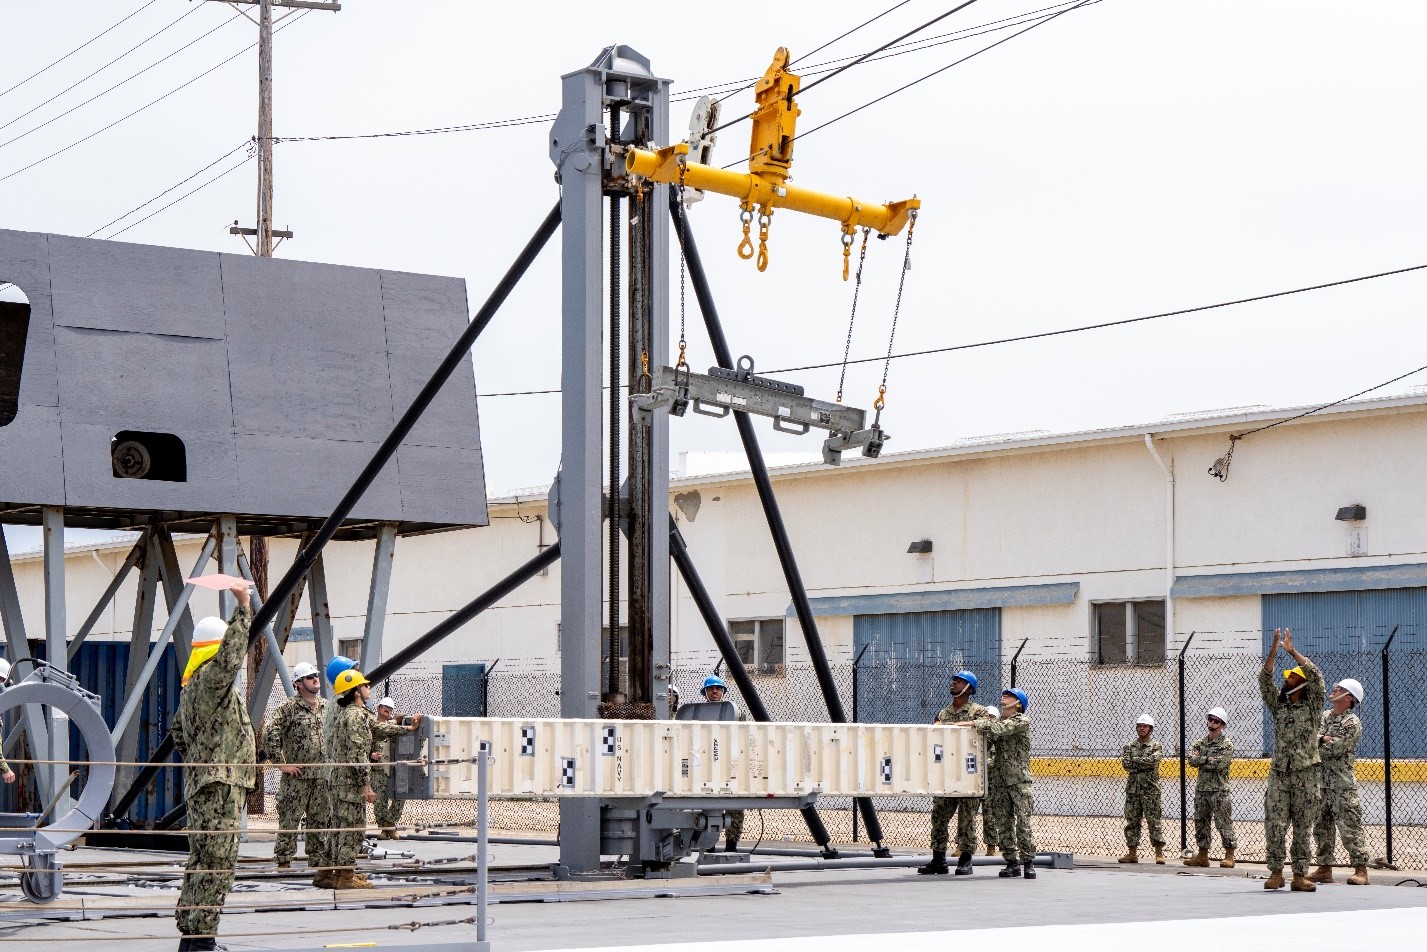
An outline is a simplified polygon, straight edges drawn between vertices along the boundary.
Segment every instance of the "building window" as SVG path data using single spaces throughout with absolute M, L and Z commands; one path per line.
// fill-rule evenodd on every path
M 731 623 L 731 634 L 741 660 L 748 669 L 756 674 L 774 675 L 783 673 L 785 622 L 783 618 L 738 620 Z
M 0 280 L 0 427 L 8 425 L 14 420 L 18 412 L 18 403 L 31 308 L 24 293 L 13 284 Z
M 337 654 L 354 659 L 360 660 L 363 641 L 363 638 L 343 638 L 338 640 L 337 645 Z
M 1096 663 L 1100 665 L 1124 665 L 1159 666 L 1164 664 L 1166 653 L 1165 622 L 1165 606 L 1163 600 L 1134 601 L 1098 603 L 1093 605 L 1095 653 Z

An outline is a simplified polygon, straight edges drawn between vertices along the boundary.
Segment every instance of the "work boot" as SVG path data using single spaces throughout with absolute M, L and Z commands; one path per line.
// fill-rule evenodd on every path
M 216 939 L 210 936 L 203 938 L 193 938 L 189 940 L 189 949 L 193 952 L 215 952 L 215 950 L 226 950 L 217 944 Z
M 1210 864 L 1209 857 L 1207 849 L 1200 849 L 1195 856 L 1184 860 L 1184 865 L 1190 867 L 1202 867 L 1207 868 Z
M 1366 866 L 1361 865 L 1354 867 L 1354 873 L 1347 878 L 1346 882 L 1351 885 L 1369 885 L 1370 881 Z
M 1022 874 L 1024 879 L 1037 879 L 1037 874 L 1032 861 L 1028 862 L 1023 865 L 1023 870 Z
M 968 851 L 959 854 L 957 865 L 955 869 L 955 875 L 973 875 L 973 860 L 972 853 Z
M 724 852 L 727 853 L 734 853 L 738 852 L 738 840 L 726 840 Z
M 339 890 L 348 889 L 372 889 L 372 885 L 363 878 L 359 880 L 352 868 L 344 868 L 337 872 L 334 887 Z
M 186 936 L 181 936 L 177 952 L 190 952 L 192 943 L 192 940 Z
M 352 882 L 356 884 L 356 888 L 374 888 L 367 876 L 363 872 L 353 871 L 351 878 Z
M 1292 877 L 1290 888 L 1291 891 L 1307 892 L 1315 892 L 1317 887 L 1313 881 L 1306 877 L 1295 873 Z
M 1231 847 L 1225 847 L 1224 856 L 1219 864 L 1221 868 L 1235 868 L 1236 863 L 1235 856 L 1235 848 Z M 1206 861 L 1203 865 L 1208 865 L 1206 856 Z
M 1125 854 L 1118 859 L 1118 862 L 1124 864 L 1136 864 L 1139 862 L 1136 847 L 1130 847 Z
M 947 874 L 950 870 L 946 862 L 946 850 L 933 850 L 930 862 L 918 868 L 917 872 L 921 875 L 934 875 Z
M 1158 844 L 1154 846 L 1155 863 L 1159 865 L 1165 865 L 1166 861 L 1163 844 Z
M 1020 864 L 1010 860 L 1006 865 L 998 874 L 998 878 L 1018 878 L 1022 876 L 1022 870 Z
M 997 855 L 997 847 L 993 844 L 988 843 L 985 847 L 985 856 L 989 857 L 993 857 Z
M 1285 884 L 1285 879 L 1281 870 L 1272 870 L 1263 887 L 1267 890 L 1274 890 L 1282 888 Z
M 333 870 L 329 868 L 323 868 L 316 872 L 313 879 L 313 888 L 328 889 L 335 888 L 335 874 Z
M 1310 882 L 1327 884 L 1333 882 L 1333 871 L 1331 865 L 1319 865 L 1316 870 L 1306 877 Z
M 280 870 L 286 870 L 291 868 L 291 861 L 281 861 L 276 864 L 276 868 Z

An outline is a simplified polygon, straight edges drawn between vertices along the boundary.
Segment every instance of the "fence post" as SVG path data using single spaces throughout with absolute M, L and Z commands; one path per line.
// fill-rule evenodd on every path
M 1390 866 L 1393 862 L 1392 757 L 1391 753 L 1389 661 L 1389 650 L 1399 626 L 1395 625 L 1381 652 L 1381 697 L 1382 713 L 1385 815 L 1386 861 Z
M 489 678 L 502 659 L 498 658 L 483 670 L 480 687 L 481 692 L 480 703 L 480 717 L 489 717 Z
M 859 665 L 862 658 L 872 643 L 869 642 L 858 652 L 852 664 L 851 703 L 851 721 L 855 724 L 858 720 L 859 680 Z M 858 808 L 855 798 L 851 806 L 852 822 L 852 842 L 857 843 L 859 839 L 859 819 Z
M 1187 761 L 1186 752 L 1187 740 L 1185 655 L 1196 632 L 1191 632 L 1178 655 L 1177 663 L 1179 722 L 1179 767 L 1181 852 L 1187 851 Z
M 1010 688 L 1017 687 L 1018 658 L 1028 643 L 1029 638 L 1024 638 L 1021 644 L 1016 650 L 1010 663 Z

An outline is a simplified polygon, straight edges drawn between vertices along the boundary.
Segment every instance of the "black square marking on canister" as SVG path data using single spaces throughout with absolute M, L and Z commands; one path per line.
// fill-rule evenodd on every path
M 880 770 L 882 783 L 890 784 L 893 778 L 892 767 L 892 758 L 890 756 L 881 758 L 881 765 Z
M 575 758 L 567 758 L 561 757 L 561 764 L 560 787 L 571 789 L 575 788 L 576 766 L 576 762 Z
M 603 756 L 615 756 L 616 752 L 616 747 L 617 729 L 613 726 L 605 726 L 602 730 L 602 752 Z
M 520 755 L 527 757 L 535 757 L 536 728 L 533 726 L 523 726 L 521 729 L 521 738 Z

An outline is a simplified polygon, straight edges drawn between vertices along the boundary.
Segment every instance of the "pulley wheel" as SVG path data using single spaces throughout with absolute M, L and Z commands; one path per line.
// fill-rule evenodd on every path
M 148 448 L 143 444 L 134 440 L 127 440 L 116 445 L 111 452 L 113 469 L 116 476 L 131 479 L 141 479 L 148 475 L 152 466 L 152 459 Z

